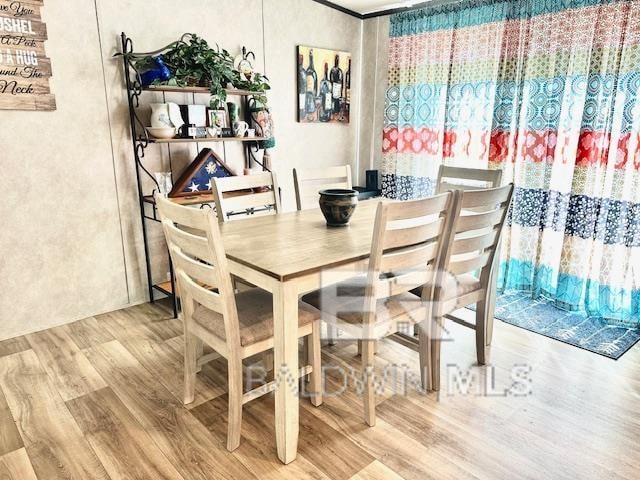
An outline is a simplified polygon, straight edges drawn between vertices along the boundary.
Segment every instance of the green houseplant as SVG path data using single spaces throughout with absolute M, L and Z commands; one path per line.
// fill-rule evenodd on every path
M 256 92 L 256 96 L 261 102 L 266 103 L 265 92 L 270 89 L 267 77 L 256 72 L 251 80 L 247 80 L 234 68 L 232 55 L 225 49 L 221 49 L 217 44 L 215 49 L 211 48 L 207 42 L 196 34 L 186 33 L 180 39 L 161 50 L 161 54 L 165 64 L 171 71 L 172 75 L 170 79 L 158 84 L 181 86 L 200 86 L 209 87 L 211 94 L 210 107 L 219 108 L 225 103 L 227 96 L 225 88 L 230 84 L 237 88 Z M 150 67 L 153 63 L 154 55 L 147 55 L 136 59 L 136 68 L 140 71 Z

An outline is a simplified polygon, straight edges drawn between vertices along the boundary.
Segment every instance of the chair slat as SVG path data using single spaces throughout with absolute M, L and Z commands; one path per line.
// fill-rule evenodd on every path
M 213 255 L 208 245 L 208 241 L 206 237 L 196 235 L 178 228 L 169 220 L 164 219 L 163 223 L 165 232 L 168 237 L 168 243 L 172 243 L 179 247 L 181 251 L 192 257 L 195 257 L 209 263 L 214 264 Z
M 471 230 L 476 230 L 494 226 L 498 224 L 502 221 L 504 213 L 504 208 L 500 208 L 500 209 L 482 213 L 463 216 L 460 216 L 456 225 L 455 233 L 458 233 Z
M 161 216 L 171 219 L 174 223 L 201 231 L 206 231 L 208 221 L 206 216 L 213 214 L 207 209 L 203 209 L 192 207 L 186 207 L 175 203 L 162 197 L 157 197 L 156 204 Z
M 318 191 L 328 189 L 352 189 L 351 173 L 351 169 L 349 165 L 340 166 L 324 168 L 301 169 L 293 169 L 294 185 L 295 189 L 297 209 L 318 208 Z
M 510 184 L 503 187 L 489 190 L 483 190 L 465 191 L 462 202 L 462 209 L 476 207 L 486 205 L 495 205 L 502 204 L 508 200 L 511 193 L 512 187 Z
M 388 221 L 425 217 L 442 212 L 445 208 L 450 197 L 446 193 L 424 199 L 411 201 L 401 201 L 386 203 L 385 206 L 387 210 L 387 217 Z
M 251 208 L 256 208 L 275 205 L 275 195 L 273 191 L 268 191 L 247 195 L 239 196 L 227 199 L 224 201 L 225 213 L 235 211 Z
M 500 232 L 499 229 L 493 229 L 485 234 L 464 238 L 456 239 L 453 244 L 452 249 L 452 255 L 456 255 L 476 251 L 480 251 L 493 246 L 496 242 Z
M 444 226 L 444 219 L 440 217 L 433 222 L 412 227 L 393 229 L 387 229 L 384 237 L 383 246 L 384 250 L 421 243 L 441 234 Z
M 388 253 L 383 253 L 381 259 L 381 272 L 385 273 L 392 272 L 399 272 L 410 269 L 427 269 L 427 264 L 436 258 L 438 251 L 439 243 L 436 241 L 395 250 Z
M 438 179 L 438 186 L 441 183 L 443 178 L 482 181 L 489 183 L 488 188 L 495 188 L 499 186 L 502 178 L 502 170 L 477 169 L 462 167 L 445 166 L 441 165 L 439 170 Z
M 445 181 L 441 181 L 438 186 L 438 191 L 443 192 L 457 190 L 463 190 L 465 191 L 486 189 L 486 185 L 476 185 L 462 184 L 450 183 Z
M 388 297 L 404 293 L 431 282 L 435 275 L 435 268 L 430 267 L 426 269 L 412 271 L 391 277 L 379 280 L 376 286 L 376 291 L 379 296 Z
M 322 168 L 301 169 L 295 169 L 299 181 L 309 181 L 327 179 L 350 178 L 350 165 L 345 165 L 343 166 L 338 166 Z
M 215 182 L 218 186 L 219 191 L 222 193 L 233 191 L 237 191 L 272 185 L 272 174 L 268 172 L 254 174 L 241 176 L 234 176 L 219 178 L 215 178 Z
M 178 271 L 176 277 L 178 281 L 183 297 L 191 297 L 196 303 L 205 307 L 217 313 L 224 314 L 224 309 L 222 300 L 220 295 L 198 284 L 183 271 Z
M 449 264 L 448 271 L 452 274 L 459 275 L 475 271 L 480 269 L 486 266 L 490 257 L 491 252 L 485 252 L 480 255 L 460 261 L 456 261 L 452 258 Z
M 191 258 L 184 254 L 176 245 L 172 245 L 170 249 L 174 266 L 174 270 L 182 270 L 184 273 L 197 282 L 213 288 L 217 287 L 218 282 L 216 269 L 212 266 Z

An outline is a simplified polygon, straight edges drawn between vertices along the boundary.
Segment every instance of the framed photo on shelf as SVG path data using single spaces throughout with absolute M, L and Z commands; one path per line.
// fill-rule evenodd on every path
M 216 127 L 219 129 L 228 128 L 230 127 L 229 122 L 228 115 L 225 109 L 214 109 L 208 108 L 208 127 Z

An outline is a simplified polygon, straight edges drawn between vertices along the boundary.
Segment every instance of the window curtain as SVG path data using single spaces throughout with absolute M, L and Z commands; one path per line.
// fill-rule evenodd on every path
M 382 174 L 383 195 L 404 200 L 432 195 L 439 164 L 478 168 L 503 169 L 503 180 L 515 184 L 514 198 L 502 244 L 499 287 L 531 291 L 533 296 L 545 296 L 566 310 L 580 310 L 615 321 L 640 324 L 640 0 L 528 0 L 488 1 L 468 0 L 457 3 L 399 13 L 391 17 L 389 48 L 389 83 L 386 92 Z

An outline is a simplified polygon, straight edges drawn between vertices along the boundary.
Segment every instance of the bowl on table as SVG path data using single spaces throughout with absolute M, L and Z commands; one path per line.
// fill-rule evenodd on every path
M 320 208 L 327 222 L 327 226 L 336 227 L 344 226 L 348 225 L 350 218 L 355 210 L 358 202 L 358 191 L 351 189 L 327 189 L 319 192 L 320 196 L 319 202 Z
M 151 136 L 157 139 L 169 139 L 173 138 L 176 134 L 175 127 L 146 127 L 146 129 Z

